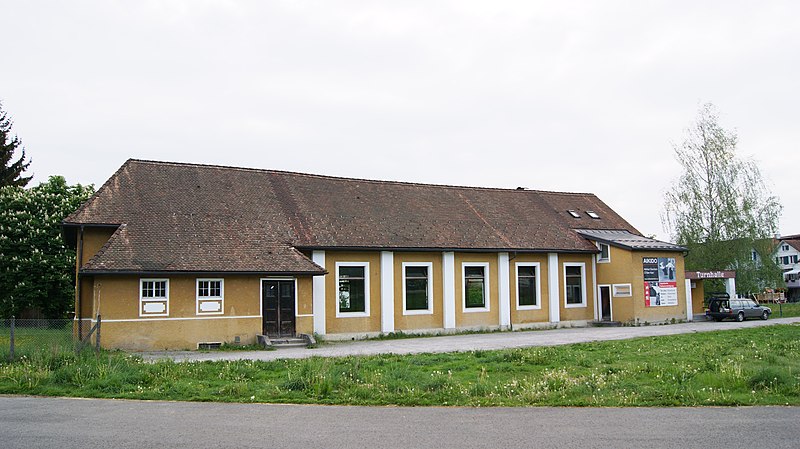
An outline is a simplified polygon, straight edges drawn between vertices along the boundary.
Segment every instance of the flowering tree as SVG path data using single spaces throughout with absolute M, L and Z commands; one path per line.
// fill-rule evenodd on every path
M 764 287 L 782 285 L 781 272 L 772 261 L 772 237 L 777 231 L 782 207 L 778 198 L 769 190 L 756 163 L 750 159 L 743 159 L 736 154 L 737 135 L 719 126 L 717 112 L 713 105 L 707 104 L 701 108 L 697 119 L 688 130 L 686 140 L 675 148 L 675 157 L 685 171 L 665 194 L 665 208 L 662 216 L 665 227 L 677 243 L 688 247 L 689 253 L 686 262 L 686 270 L 737 269 L 737 289 L 742 293 L 758 292 Z M 754 250 L 759 256 L 753 256 Z
M 66 247 L 61 235 L 60 222 L 72 212 L 94 192 L 93 186 L 68 186 L 64 178 L 60 176 L 51 176 L 48 181 L 29 189 L 12 186 L 0 187 L 0 316 L 7 317 L 27 309 L 40 310 L 45 316 L 53 318 L 62 317 L 71 310 L 74 298 L 75 268 L 75 252 Z

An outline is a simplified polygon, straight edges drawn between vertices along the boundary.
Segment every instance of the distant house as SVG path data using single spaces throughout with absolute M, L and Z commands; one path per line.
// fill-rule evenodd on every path
M 775 261 L 784 273 L 784 278 L 787 288 L 787 298 L 794 301 L 800 300 L 800 235 L 791 235 L 778 238 L 778 245 L 775 254 Z
M 193 349 L 202 343 L 225 342 L 254 343 L 257 335 L 278 336 L 315 333 L 330 338 L 354 338 L 391 332 L 449 332 L 458 330 L 583 325 L 594 320 L 654 322 L 687 318 L 687 291 L 684 273 L 684 247 L 648 239 L 593 194 L 447 186 L 342 178 L 266 170 L 135 160 L 129 160 L 84 204 L 62 223 L 66 240 L 77 250 L 76 320 L 89 324 L 102 314 L 104 346 L 134 349 Z

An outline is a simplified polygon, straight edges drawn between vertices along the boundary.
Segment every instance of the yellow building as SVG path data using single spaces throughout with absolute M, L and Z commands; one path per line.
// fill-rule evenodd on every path
M 194 349 L 204 343 L 254 343 L 259 335 L 277 337 L 316 333 L 329 339 L 362 337 L 392 332 L 449 332 L 471 329 L 504 329 L 585 325 L 593 321 L 656 322 L 687 319 L 692 314 L 683 271 L 683 247 L 646 238 L 593 194 L 445 186 L 340 178 L 266 170 L 133 160 L 129 160 L 80 208 L 64 220 L 64 235 L 77 251 L 76 319 L 86 331 L 99 314 L 102 318 L 102 344 L 107 347 L 133 349 Z

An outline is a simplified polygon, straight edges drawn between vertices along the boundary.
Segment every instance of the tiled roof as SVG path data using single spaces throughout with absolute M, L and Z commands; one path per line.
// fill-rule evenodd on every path
M 685 247 L 666 242 L 664 242 L 634 234 L 624 230 L 593 230 L 581 229 L 576 231 L 582 235 L 597 241 L 631 250 L 671 251 L 687 251 Z
M 64 220 L 66 226 L 81 224 L 126 224 L 83 270 L 96 270 L 320 272 L 320 268 L 296 250 L 335 248 L 491 250 L 596 252 L 596 248 L 572 229 L 618 229 L 637 235 L 638 231 L 592 194 L 447 186 L 341 178 L 267 170 L 134 160 L 129 160 L 80 208 Z M 575 210 L 581 218 L 574 218 L 566 211 Z M 598 219 L 588 217 L 586 211 L 597 213 Z

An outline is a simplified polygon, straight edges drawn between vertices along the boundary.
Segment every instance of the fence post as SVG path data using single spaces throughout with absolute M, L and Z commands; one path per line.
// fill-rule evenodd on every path
M 99 352 L 101 347 L 101 315 L 99 314 L 97 315 L 96 340 L 95 344 L 96 348 L 96 352 Z
M 11 316 L 10 321 L 10 361 L 14 361 L 15 351 L 15 316 Z

